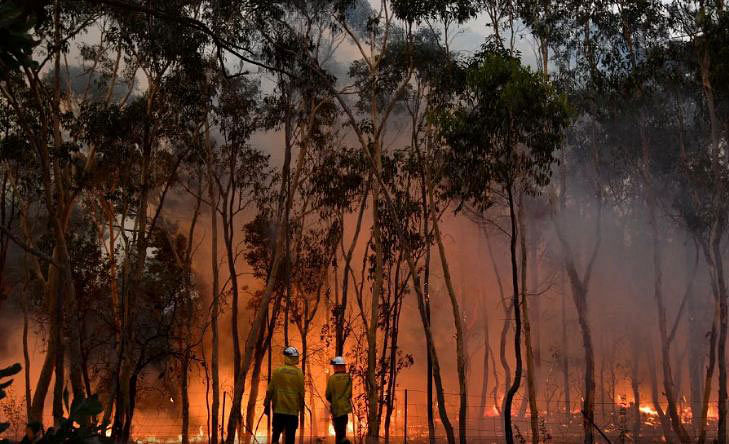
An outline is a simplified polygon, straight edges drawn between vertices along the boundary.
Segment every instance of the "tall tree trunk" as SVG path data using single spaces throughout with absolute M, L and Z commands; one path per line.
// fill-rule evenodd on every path
M 483 318 L 483 348 L 484 346 L 483 362 L 482 383 L 479 410 L 479 418 L 482 418 L 482 423 L 486 416 L 486 409 L 488 402 L 489 372 L 490 345 L 489 340 L 489 329 L 488 314 L 486 307 L 485 297 L 481 298 L 481 300 L 483 307 L 481 311 Z
M 584 444 L 594 444 L 594 433 L 593 429 L 594 421 L 595 384 L 594 379 L 594 352 L 592 342 L 592 334 L 589 323 L 589 316 L 587 300 L 588 287 L 592 274 L 593 267 L 597 258 L 602 240 L 602 200 L 598 195 L 595 231 L 595 242 L 582 278 L 578 273 L 570 245 L 555 214 L 555 210 L 553 206 L 551 216 L 557 236 L 562 248 L 562 258 L 565 270 L 570 283 L 573 300 L 576 310 L 582 338 L 585 365 L 582 414 L 584 439 Z M 562 193 L 566 193 L 565 178 L 562 174 Z M 564 200 L 560 206 L 564 211 Z
M 241 418 L 240 408 L 245 388 L 245 380 L 255 353 L 255 345 L 266 321 L 268 308 L 275 286 L 277 282 L 283 256 L 284 238 L 287 234 L 278 229 L 271 267 L 271 272 L 269 276 L 258 307 L 252 320 L 250 330 L 245 343 L 242 364 L 238 372 L 239 376 L 234 388 L 227 428 L 226 444 L 234 444 L 235 433 Z M 279 194 L 279 200 L 277 206 L 277 226 L 281 227 L 283 223 L 283 218 L 286 213 L 284 206 L 291 206 L 293 196 L 287 196 L 285 184 L 282 184 Z M 298 183 L 303 167 L 304 160 L 307 152 L 305 143 L 299 151 L 293 183 Z M 284 169 L 288 167 L 285 164 Z
M 504 427 L 505 439 L 507 444 L 513 444 L 514 440 L 512 426 L 512 403 L 521 383 L 522 373 L 521 339 L 522 323 L 519 296 L 519 278 L 517 262 L 517 223 L 514 205 L 515 205 L 513 193 L 512 185 L 510 182 L 506 188 L 508 199 L 509 211 L 511 226 L 510 252 L 511 260 L 513 293 L 512 304 L 513 308 L 515 329 L 514 345 L 514 349 L 516 364 L 514 375 L 514 380 L 506 395 L 504 405 Z
M 228 211 L 228 200 L 236 197 L 225 194 L 224 197 L 223 222 L 223 236 L 229 275 L 229 279 L 231 286 L 231 335 L 233 343 L 233 358 L 234 380 L 238 372 L 240 365 L 241 357 L 239 331 L 239 299 L 238 276 L 236 261 L 236 254 L 233 236 L 234 224 L 233 216 Z M 228 190 L 228 193 L 235 195 L 235 190 Z
M 518 216 L 521 264 L 522 317 L 526 355 L 527 370 L 526 375 L 530 413 L 530 423 L 532 435 L 532 443 L 537 444 L 539 440 L 539 421 L 536 390 L 535 384 L 536 372 L 531 340 L 531 329 L 529 321 L 529 313 L 528 306 L 526 282 L 528 266 L 527 258 L 526 235 L 526 229 L 524 209 L 524 195 L 522 192 L 519 199 Z
M 207 154 L 207 179 L 209 202 L 210 200 L 211 234 L 212 298 L 211 311 L 211 326 L 212 342 L 211 361 L 212 383 L 211 426 L 210 444 L 218 444 L 218 438 L 220 397 L 219 360 L 219 336 L 218 317 L 220 309 L 219 294 L 218 237 L 217 212 L 219 194 L 215 190 L 212 145 L 209 138 L 209 126 L 206 121 L 205 143 Z
M 705 335 L 703 323 L 705 318 L 701 313 L 700 307 L 703 305 L 699 299 L 700 292 L 696 291 L 689 296 L 687 303 L 688 341 L 688 346 L 689 360 L 688 364 L 690 399 L 693 430 L 694 436 L 698 437 L 700 435 L 701 423 L 701 409 L 703 393 L 703 384 L 702 373 L 704 369 L 706 360 L 707 348 L 705 342 Z
M 566 312 L 567 290 L 565 283 L 565 278 L 564 273 L 561 273 L 561 289 L 561 363 L 563 391 L 564 402 L 565 424 L 570 424 L 572 419 L 572 414 L 569 377 L 569 344 Z
M 459 413 L 459 436 L 460 444 L 466 444 L 467 440 L 467 413 L 468 407 L 466 369 L 466 362 L 462 316 L 455 291 L 453 286 L 444 244 L 435 212 L 431 212 L 431 219 L 438 247 L 439 255 L 443 272 L 443 276 L 450 299 L 456 332 L 456 344 L 457 366 L 459 385 L 459 396 L 460 400 Z M 429 190 L 430 202 L 430 207 L 434 209 L 434 199 L 432 185 Z
M 189 388 L 189 369 L 191 357 L 189 348 L 186 348 L 182 361 L 180 380 L 181 386 L 181 404 L 182 402 L 181 411 L 182 420 L 181 431 L 181 444 L 189 444 L 190 409 Z
M 246 424 L 244 437 L 239 438 L 241 443 L 248 443 L 255 434 L 256 432 L 256 417 L 255 419 L 256 407 L 260 386 L 260 380 L 262 363 L 265 356 L 265 342 L 259 346 L 257 346 L 256 355 L 253 365 L 250 384 L 250 388 L 246 410 L 245 423 Z
M 585 365 L 584 384 L 585 390 L 582 410 L 584 418 L 583 420 L 584 440 L 584 444 L 592 444 L 594 441 L 593 429 L 594 417 L 594 395 L 595 391 L 594 372 L 594 353 L 592 345 L 592 336 L 589 324 L 586 303 L 586 291 L 579 287 L 572 289 L 575 294 L 576 304 L 579 303 L 578 314 L 579 322 L 582 333 L 582 338 L 585 360 Z
M 641 347 L 642 343 L 640 340 L 637 327 L 632 335 L 631 372 L 631 385 L 634 401 L 632 412 L 634 421 L 632 426 L 633 442 L 638 443 L 640 439 L 641 419 L 640 405 L 641 401 L 640 390 L 639 367 L 640 363 L 639 358 L 642 350 Z
M 673 431 L 669 420 L 666 416 L 660 404 L 657 379 L 657 372 L 654 353 L 650 349 L 647 354 L 650 378 L 652 402 L 657 413 L 664 437 L 665 442 L 673 442 Z
M 716 353 L 717 331 L 719 313 L 718 304 L 716 304 L 715 313 L 710 333 L 709 344 L 709 363 L 707 367 L 705 376 L 703 398 L 702 402 L 698 436 L 697 443 L 702 444 L 706 443 L 707 421 L 708 411 L 711 395 L 713 377 L 716 365 Z
M 395 280 L 398 288 L 396 291 L 394 313 L 392 318 L 391 337 L 388 378 L 387 387 L 387 406 L 385 421 L 386 442 L 389 442 L 390 432 L 390 426 L 393 412 L 395 409 L 395 399 L 397 379 L 398 372 L 397 367 L 399 327 L 400 314 L 402 309 L 403 297 L 402 291 L 399 290 L 399 275 L 400 265 L 398 262 L 398 267 L 397 276 Z
M 413 286 L 416 291 L 418 307 L 426 338 L 427 347 L 429 348 L 432 361 L 433 377 L 435 388 L 438 410 L 440 419 L 445 432 L 448 444 L 455 444 L 455 437 L 452 426 L 448 417 L 445 401 L 443 384 L 442 382 L 439 361 L 433 338 L 430 321 L 427 316 L 425 302 L 425 296 L 420 285 L 419 277 L 412 257 L 408 257 L 407 259 Z
M 358 242 L 360 231 L 361 233 L 362 222 L 366 207 L 366 202 L 369 192 L 369 184 L 360 203 L 355 230 L 351 244 L 344 258 L 345 264 L 342 282 L 342 298 L 335 310 L 335 326 L 336 342 L 335 344 L 336 356 L 343 356 L 346 339 L 344 328 L 345 317 L 348 304 L 349 272 L 354 251 Z
M 55 329 L 54 324 L 56 316 L 55 315 L 56 297 L 55 295 L 46 300 L 50 301 L 49 308 L 51 311 L 51 326 L 46 354 L 33 394 L 30 417 L 32 420 L 43 421 L 43 416 L 46 397 L 48 392 L 55 367 L 56 346 Z
M 425 317 L 429 326 L 431 319 L 430 304 L 430 274 L 431 252 L 431 238 L 429 226 L 430 212 L 431 210 L 428 202 L 425 170 L 423 165 L 421 172 L 421 203 L 423 210 L 423 237 L 425 241 L 425 255 L 423 267 L 423 292 Z M 427 384 L 426 388 L 427 392 L 427 410 L 428 432 L 429 443 L 433 444 L 435 440 L 435 422 L 433 404 L 433 359 L 430 347 L 427 347 L 426 370 Z M 418 139 L 414 138 L 414 145 Z
M 383 286 L 383 247 L 378 202 L 380 191 L 380 185 L 379 181 L 374 181 L 372 192 L 373 235 L 375 247 L 375 275 L 371 299 L 369 329 L 367 333 L 368 350 L 367 383 L 368 417 L 367 443 L 373 443 L 378 441 L 379 431 L 378 403 L 376 375 L 377 371 L 377 331 L 379 312 L 379 307 Z M 373 155 L 376 169 L 375 174 L 379 177 L 382 171 L 382 164 L 380 140 L 375 140 Z
M 648 208 L 648 220 L 651 232 L 651 238 L 653 250 L 653 259 L 654 276 L 653 289 L 658 315 L 659 336 L 661 343 L 661 355 L 663 374 L 663 382 L 664 394 L 667 401 L 668 413 L 673 429 L 681 443 L 688 444 L 691 440 L 680 419 L 676 405 L 670 356 L 670 342 L 668 338 L 668 330 L 663 295 L 661 246 L 656 211 L 656 197 L 651 172 L 649 168 L 650 162 L 649 143 L 644 122 L 644 117 L 641 117 L 640 133 L 643 159 L 644 179 L 646 183 L 647 193 L 646 200 Z
M 727 298 L 727 289 L 724 274 L 724 270 L 721 246 L 721 238 L 725 229 L 722 216 L 716 226 L 714 230 L 712 242 L 714 261 L 719 300 L 719 335 L 717 349 L 719 372 L 718 415 L 718 426 L 717 438 L 719 444 L 727 444 L 727 439 L 727 359 L 726 354 L 727 330 L 729 322 L 729 310 Z
M 506 354 L 507 335 L 510 327 L 513 305 L 506 302 L 503 286 L 497 264 L 491 244 L 490 237 L 486 237 L 487 246 L 495 276 L 498 284 L 500 301 L 504 312 L 504 318 L 500 334 L 499 357 L 501 365 L 504 371 L 504 393 L 501 404 L 500 409 L 503 414 L 506 399 L 506 395 L 511 385 L 511 369 Z
M 30 383 L 30 371 L 31 365 L 28 342 L 29 321 L 28 316 L 27 301 L 28 297 L 26 294 L 23 301 L 23 339 L 22 337 L 23 347 L 24 364 L 25 392 L 26 416 L 27 422 L 32 422 L 32 418 L 31 401 L 32 403 Z
M 709 46 L 706 40 L 707 31 L 705 28 L 711 20 L 705 20 L 700 26 L 704 28 L 697 46 L 701 50 L 698 55 L 702 86 L 710 121 L 710 135 L 711 141 L 710 154 L 712 170 L 712 210 L 716 213 L 711 224 L 708 245 L 711 250 L 708 254 L 710 258 L 709 265 L 712 274 L 714 290 L 717 298 L 718 320 L 718 341 L 716 354 L 718 355 L 719 379 L 717 440 L 719 444 L 727 444 L 727 383 L 726 350 L 727 330 L 729 322 L 729 309 L 727 305 L 727 293 L 721 254 L 721 241 L 724 234 L 726 211 L 726 192 L 722 183 L 722 172 L 720 138 L 722 128 L 717 113 L 710 71 L 712 61 L 709 52 Z M 705 6 L 701 2 L 701 11 L 697 17 L 702 17 L 706 15 Z M 724 9 L 722 1 L 720 9 Z
M 54 420 L 54 426 L 58 426 L 60 418 L 64 416 L 63 399 L 63 393 L 65 381 L 65 375 L 64 352 L 65 346 L 62 334 L 62 319 L 58 319 L 55 324 L 56 331 L 52 333 L 56 338 L 55 354 L 54 358 L 55 362 L 54 367 L 55 371 L 54 378 L 54 385 L 52 405 L 52 412 Z M 57 293 L 55 311 L 57 309 L 56 316 L 62 318 L 63 314 L 63 304 L 62 291 L 58 288 L 55 293 Z

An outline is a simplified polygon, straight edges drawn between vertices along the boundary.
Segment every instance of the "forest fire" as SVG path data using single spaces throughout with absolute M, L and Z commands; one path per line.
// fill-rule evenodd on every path
M 639 409 L 641 413 L 651 416 L 658 416 L 658 412 L 653 407 L 646 405 L 641 405 Z
M 727 2 L 665 1 L 629 2 L 433 0 L 330 0 L 270 1 L 10 0 L 0 3 L 0 436 L 24 444 L 263 444 L 282 434 L 288 442 L 399 442 L 407 437 L 433 443 L 514 442 L 728 442 L 729 238 L 729 64 L 729 6 Z

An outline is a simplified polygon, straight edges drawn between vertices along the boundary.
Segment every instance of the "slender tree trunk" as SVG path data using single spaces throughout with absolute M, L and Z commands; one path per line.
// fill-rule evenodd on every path
M 710 71 L 712 61 L 710 55 L 707 41 L 705 28 L 700 43 L 699 65 L 701 74 L 702 88 L 710 121 L 711 148 L 709 153 L 711 158 L 712 174 L 712 209 L 715 213 L 710 230 L 709 247 L 711 251 L 707 254 L 711 258 L 709 266 L 712 272 L 714 290 L 718 299 L 717 303 L 718 315 L 718 341 L 716 354 L 718 355 L 719 379 L 717 440 L 718 444 L 727 444 L 727 382 L 726 351 L 727 329 L 729 325 L 729 308 L 727 304 L 727 293 L 721 254 L 721 241 L 724 234 L 726 203 L 726 191 L 722 183 L 722 172 L 720 138 L 722 128 L 717 113 Z M 701 15 L 705 14 L 705 6 L 701 2 Z M 710 22 L 706 22 L 699 25 L 703 28 Z M 724 9 L 722 1 L 720 9 Z
M 715 269 L 719 299 L 719 334 L 717 354 L 718 354 L 719 376 L 718 411 L 718 426 L 717 439 L 719 444 L 727 444 L 727 439 L 727 359 L 726 354 L 727 330 L 729 322 L 729 309 L 727 299 L 727 289 L 724 274 L 724 268 L 721 247 L 721 239 L 724 229 L 723 219 L 719 221 L 717 229 L 715 229 L 712 241 Z
M 649 166 L 649 142 L 647 136 L 643 117 L 641 117 L 641 125 L 640 129 L 643 158 L 644 175 L 647 191 L 648 220 L 651 232 L 653 250 L 654 286 L 654 297 L 656 302 L 658 315 L 659 335 L 661 343 L 661 358 L 662 362 L 664 394 L 667 400 L 668 414 L 673 428 L 681 443 L 688 444 L 691 440 L 680 419 L 676 405 L 670 357 L 670 343 L 668 337 L 668 330 L 663 295 L 661 246 L 656 211 L 656 198 Z
M 504 394 L 501 401 L 501 405 L 497 408 L 501 414 L 503 414 L 506 395 L 511 385 L 511 370 L 506 355 L 506 345 L 507 335 L 509 330 L 512 310 L 511 303 L 507 304 L 500 273 L 497 264 L 491 243 L 491 240 L 488 234 L 486 234 L 486 242 L 489 255 L 499 291 L 500 304 L 503 308 L 504 318 L 500 335 L 499 359 L 504 372 Z M 495 394 L 497 388 L 495 386 Z
M 233 236 L 235 219 L 231 206 L 235 198 L 236 191 L 234 187 L 228 187 L 227 191 L 221 192 L 223 203 L 222 216 L 223 236 L 229 275 L 229 279 L 231 286 L 231 334 L 233 342 L 233 358 L 234 386 L 238 381 L 240 374 L 241 356 L 239 330 L 239 294 L 238 277 L 235 248 Z M 227 173 L 233 176 L 235 168 L 235 162 L 233 157 L 230 158 L 231 170 Z M 243 438 L 241 427 L 245 424 L 241 421 L 239 424 L 239 440 Z M 240 412 L 241 408 L 241 403 L 230 406 Z M 233 181 L 232 177 L 228 180 Z
M 256 432 L 256 419 L 255 417 L 257 401 L 260 388 L 261 370 L 263 359 L 265 356 L 265 343 L 260 347 L 262 348 L 256 350 L 256 355 L 251 376 L 250 387 L 250 391 L 248 397 L 248 401 L 246 409 L 246 415 L 245 419 L 246 429 L 244 436 L 246 437 L 240 441 L 247 444 Z
M 414 262 L 411 257 L 407 258 L 413 285 L 416 291 L 419 311 L 424 330 L 426 337 L 426 343 L 430 351 L 432 361 L 433 377 L 435 388 L 438 410 L 440 419 L 445 432 L 448 444 L 455 444 L 455 437 L 452 426 L 448 417 L 445 401 L 444 392 L 438 356 L 436 351 L 430 323 L 427 316 L 425 302 L 425 296 L 420 286 L 419 278 L 417 272 Z
M 514 440 L 512 426 L 512 403 L 521 383 L 522 373 L 521 339 L 522 323 L 519 296 L 519 279 L 517 261 L 517 223 L 514 205 L 514 200 L 512 184 L 507 184 L 507 189 L 509 212 L 511 224 L 510 254 L 511 258 L 512 275 L 513 297 L 512 301 L 514 317 L 515 328 L 514 349 L 516 364 L 514 375 L 514 380 L 506 395 L 504 405 L 504 427 L 505 439 L 507 444 L 513 444 Z
M 708 410 L 711 396 L 711 390 L 714 372 L 716 365 L 716 353 L 717 331 L 717 327 L 719 316 L 718 302 L 717 303 L 710 333 L 709 344 L 709 363 L 706 369 L 703 398 L 701 409 L 700 426 L 697 443 L 702 444 L 706 442 Z
M 673 431 L 669 419 L 665 414 L 660 404 L 657 377 L 657 372 L 654 353 L 651 349 L 647 354 L 651 387 L 651 392 L 652 402 L 657 413 L 661 426 L 665 440 L 665 442 L 673 442 Z
M 640 364 L 639 359 L 641 352 L 641 343 L 637 330 L 633 333 L 632 342 L 631 375 L 631 386 L 633 394 L 634 402 L 632 411 L 634 420 L 632 429 L 633 439 L 633 443 L 638 443 L 640 439 L 640 431 L 642 423 L 640 413 L 640 406 L 641 400 L 640 391 L 639 366 Z
M 245 380 L 254 356 L 256 342 L 266 322 L 268 306 L 271 300 L 274 288 L 277 282 L 283 256 L 284 238 L 287 234 L 278 230 L 271 267 L 271 271 L 259 305 L 252 320 L 250 330 L 246 340 L 241 368 L 238 370 L 239 375 L 238 380 L 235 384 L 227 428 L 226 444 L 234 444 L 235 433 L 241 418 L 240 408 L 245 388 Z M 285 212 L 284 205 L 288 206 L 292 205 L 291 199 L 287 199 L 285 184 L 282 184 L 279 194 L 279 201 L 277 207 L 277 226 L 281 228 Z M 306 144 L 299 151 L 293 183 L 298 183 L 303 167 L 303 161 L 307 153 Z
M 703 384 L 702 373 L 704 369 L 706 360 L 706 351 L 705 336 L 702 324 L 704 320 L 699 307 L 703 304 L 698 300 L 700 292 L 693 292 L 687 301 L 688 343 L 689 360 L 688 365 L 691 409 L 693 430 L 694 436 L 699 437 L 701 426 L 701 410 L 703 391 Z
M 521 270 L 522 314 L 527 368 L 526 377 L 528 393 L 528 399 L 530 411 L 530 421 L 532 436 L 532 443 L 537 444 L 539 440 L 539 421 L 535 380 L 536 372 L 531 340 L 531 329 L 529 319 L 529 315 L 527 295 L 526 280 L 528 267 L 527 264 L 526 231 L 524 209 L 524 195 L 522 193 L 519 199 L 518 219 L 519 223 L 519 236 L 521 251 Z
M 32 420 L 32 403 L 30 383 L 30 373 L 31 365 L 28 342 L 29 321 L 28 317 L 27 300 L 28 296 L 26 295 L 23 302 L 23 339 L 22 337 L 23 346 L 24 366 L 25 390 L 26 420 L 30 423 Z
M 583 414 L 585 418 L 583 421 L 583 427 L 585 435 L 584 440 L 585 444 L 592 444 L 594 440 L 592 425 L 594 422 L 594 394 L 595 390 L 594 373 L 594 353 L 592 345 L 592 337 L 588 322 L 586 309 L 584 301 L 586 298 L 586 294 L 580 294 L 579 298 L 582 302 L 583 307 L 578 311 L 579 322 L 581 327 L 583 344 L 585 359 L 585 373 L 584 377 L 585 393 L 583 404 Z
M 567 291 L 564 274 L 562 274 L 561 314 L 561 365 L 564 403 L 565 423 L 570 424 L 572 419 L 569 374 L 569 346 L 566 310 Z
M 208 123 L 206 123 L 205 144 L 207 151 L 207 168 L 208 194 L 210 202 L 211 232 L 211 251 L 212 285 L 211 324 L 212 343 L 211 360 L 212 384 L 211 427 L 210 444 L 217 444 L 218 440 L 220 393 L 219 366 L 219 337 L 218 316 L 220 311 L 219 292 L 218 240 L 217 209 L 219 196 L 215 189 L 213 165 L 214 159 L 208 131 Z
M 459 409 L 459 439 L 461 444 L 466 444 L 467 440 L 467 409 L 468 411 L 467 398 L 466 362 L 462 316 L 451 278 L 447 257 L 439 226 L 435 212 L 431 212 L 431 218 L 436 240 L 444 278 L 451 303 L 452 311 L 454 319 L 456 334 L 456 349 L 460 404 Z M 432 186 L 429 191 L 431 208 L 435 207 Z
M 378 204 L 380 185 L 378 181 L 374 181 L 372 196 L 373 233 L 375 248 L 375 274 L 371 300 L 369 328 L 367 335 L 368 349 L 367 384 L 368 418 L 367 443 L 373 443 L 378 441 L 379 431 L 378 403 L 376 374 L 377 370 L 377 331 L 379 312 L 379 307 L 383 286 L 383 247 Z M 382 170 L 380 143 L 378 139 L 374 145 L 374 156 L 376 170 L 375 174 L 379 176 Z
M 423 208 L 423 234 L 425 242 L 425 257 L 423 267 L 423 291 L 425 315 L 428 326 L 431 321 L 430 304 L 430 273 L 431 251 L 431 239 L 429 226 L 430 210 L 427 197 L 426 177 L 424 169 L 421 172 L 421 204 Z M 427 347 L 427 367 L 426 371 L 427 383 L 427 410 L 428 432 L 429 443 L 434 443 L 435 439 L 435 422 L 433 404 L 433 359 L 430 347 Z
M 595 364 L 591 330 L 589 324 L 589 317 L 587 300 L 588 288 L 592 270 L 599 251 L 602 239 L 601 231 L 602 211 L 601 200 L 598 200 L 597 216 L 595 238 L 595 243 L 583 277 L 578 274 L 569 243 L 564 234 L 561 227 L 554 214 L 553 208 L 552 218 L 557 236 L 562 247 L 562 253 L 565 270 L 570 282 L 573 299 L 577 314 L 582 338 L 585 365 L 584 378 L 583 403 L 582 409 L 584 444 L 593 444 L 594 440 L 594 405 L 595 391 L 594 370 Z
M 181 438 L 181 444 L 189 444 L 190 409 L 189 388 L 189 367 L 191 358 L 189 348 L 185 350 L 183 358 L 180 379 L 181 387 L 181 401 L 182 405 L 181 410 L 182 415 Z
M 57 330 L 53 333 L 56 338 L 55 357 L 55 364 L 54 385 L 52 411 L 55 426 L 59 426 L 59 419 L 64 416 L 63 397 L 63 393 L 65 382 L 65 374 L 64 353 L 65 345 L 63 340 L 61 327 L 62 319 L 57 319 L 55 329 Z M 58 295 L 56 299 L 57 302 L 55 308 L 57 317 L 62 318 L 63 314 L 63 304 L 62 291 L 58 289 L 55 291 Z
M 483 308 L 482 307 L 483 324 L 483 345 L 484 349 L 483 360 L 483 364 L 482 383 L 479 410 L 479 417 L 483 420 L 486 416 L 486 409 L 488 402 L 489 372 L 490 345 L 489 340 L 489 329 L 488 314 L 486 307 L 485 296 L 482 300 Z
M 349 272 L 354 251 L 358 241 L 362 226 L 362 222 L 366 207 L 366 202 L 369 192 L 369 185 L 360 203 L 356 226 L 352 241 L 348 250 L 344 258 L 345 264 L 342 282 L 342 299 L 336 308 L 335 319 L 336 340 L 335 347 L 337 356 L 344 356 L 344 347 L 346 340 L 344 325 L 345 317 L 348 304 Z

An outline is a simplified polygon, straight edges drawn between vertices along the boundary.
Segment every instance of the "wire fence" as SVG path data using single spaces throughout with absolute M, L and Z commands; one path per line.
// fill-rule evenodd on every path
M 605 435 L 612 443 L 634 442 L 635 428 L 639 427 L 639 440 L 645 443 L 664 442 L 664 427 L 652 401 L 640 406 L 618 399 L 617 401 L 596 401 L 593 429 L 596 442 L 607 442 Z M 393 398 L 389 427 L 389 443 L 429 443 L 429 409 L 432 408 L 435 429 L 434 444 L 447 442 L 437 399 L 430 405 L 426 391 L 415 389 L 397 389 Z M 504 443 L 504 420 L 501 411 L 501 396 L 494 400 L 490 393 L 485 404 L 479 395 L 467 396 L 466 420 L 462 425 L 459 420 L 460 398 L 457 393 L 444 393 L 445 408 L 456 438 L 462 430 L 466 434 L 468 443 Z M 538 432 L 539 442 L 568 444 L 582 442 L 584 417 L 581 410 L 581 398 L 577 398 L 568 403 L 560 399 L 538 399 L 539 413 Z M 138 443 L 179 443 L 182 437 L 182 421 L 175 400 L 171 399 L 169 405 L 160 402 L 155 408 L 143 407 L 134 417 L 132 431 L 133 440 Z M 306 407 L 304 427 L 298 432 L 303 435 L 305 443 L 333 443 L 333 431 L 326 406 L 320 400 Z M 191 443 L 201 443 L 210 441 L 208 406 L 202 397 L 192 396 L 199 401 L 191 402 L 188 433 Z M 532 442 L 532 430 L 528 399 L 522 396 L 515 396 L 512 410 L 512 426 L 517 442 Z M 269 442 L 269 422 L 263 414 L 263 401 L 259 398 L 256 403 L 252 429 L 243 428 L 240 434 L 249 440 L 236 438 L 236 444 L 264 444 Z M 351 415 L 348 434 L 353 442 L 362 443 L 366 428 L 366 412 L 355 409 L 355 413 Z M 685 426 L 691 435 L 697 434 L 690 414 L 692 406 L 684 401 L 678 405 Z M 716 436 L 716 402 L 711 402 L 707 421 L 708 443 Z M 380 428 L 383 443 L 385 435 L 384 425 L 387 409 L 384 405 Z M 220 424 L 227 424 L 229 404 L 223 410 Z M 247 403 L 244 399 L 242 413 L 245 419 Z M 45 423 L 52 424 L 52 417 L 46 414 Z M 216 433 L 221 437 L 222 427 Z

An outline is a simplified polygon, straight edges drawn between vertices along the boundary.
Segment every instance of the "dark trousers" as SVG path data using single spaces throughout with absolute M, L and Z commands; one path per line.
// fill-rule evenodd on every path
M 346 443 L 346 436 L 348 420 L 348 415 L 344 415 L 337 417 L 333 418 L 333 426 L 335 433 L 335 443 L 338 444 Z
M 275 414 L 273 415 L 272 428 L 272 443 L 277 444 L 282 432 L 284 435 L 284 444 L 295 444 L 295 436 L 299 420 L 298 416 L 283 414 Z

